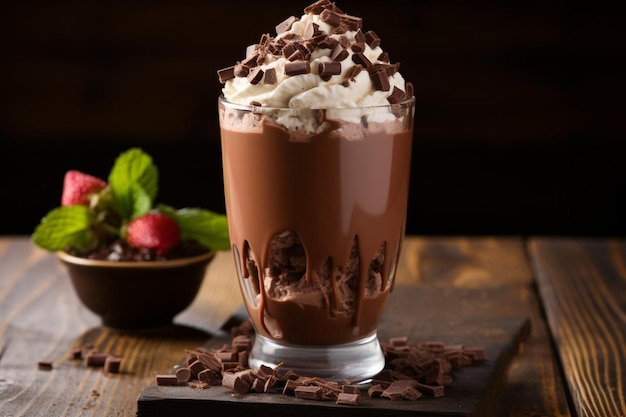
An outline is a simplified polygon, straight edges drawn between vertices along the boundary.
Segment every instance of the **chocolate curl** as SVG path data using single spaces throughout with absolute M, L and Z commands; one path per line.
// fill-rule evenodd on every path
M 299 20 L 298 18 L 294 16 L 290 16 L 290 17 L 286 19 L 282 22 L 278 24 L 275 28 L 277 35 L 279 35 L 290 30 L 293 24 L 294 23 Z
M 285 71 L 285 75 L 291 76 L 310 73 L 310 62 L 303 60 L 297 60 L 299 61 L 290 62 L 284 65 Z

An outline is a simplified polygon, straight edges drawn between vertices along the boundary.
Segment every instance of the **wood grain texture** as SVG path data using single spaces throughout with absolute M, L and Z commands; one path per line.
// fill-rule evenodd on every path
M 390 301 L 379 329 L 379 336 L 383 341 L 395 336 L 408 336 L 412 343 L 433 340 L 440 340 L 453 345 L 480 346 L 484 347 L 488 360 L 450 372 L 454 383 L 445 388 L 446 396 L 435 399 L 426 395 L 416 401 L 392 401 L 384 399 L 372 399 L 363 394 L 357 407 L 338 405 L 333 401 L 307 401 L 276 392 L 264 394 L 250 393 L 240 395 L 224 387 L 212 387 L 206 390 L 196 390 L 186 387 L 168 387 L 158 386 L 154 383 L 141 394 L 138 400 L 138 417 L 165 417 L 173 415 L 181 417 L 193 417 L 207 410 L 224 417 L 243 416 L 251 413 L 289 417 L 297 414 L 303 417 L 323 415 L 327 417 L 358 416 L 385 416 L 390 417 L 408 415 L 436 417 L 497 417 L 501 415 L 497 407 L 493 407 L 492 400 L 499 397 L 505 371 L 513 357 L 517 355 L 520 343 L 528 337 L 530 325 L 526 317 L 513 315 L 495 316 L 484 309 L 474 310 L 470 306 L 486 296 L 491 298 L 506 297 L 504 289 L 487 289 L 479 291 L 458 289 L 451 291 L 438 287 L 425 288 L 406 286 L 400 286 L 390 297 Z M 207 347 L 218 348 L 231 340 L 222 338 L 208 342 Z M 457 303 L 459 297 L 463 298 L 468 303 Z
M 167 372 L 186 347 L 203 345 L 240 304 L 239 291 L 234 281 L 226 279 L 232 271 L 230 253 L 218 253 L 207 273 L 215 280 L 206 277 L 200 293 L 190 308 L 175 318 L 175 325 L 167 328 L 130 334 L 113 332 L 101 327 L 98 318 L 80 304 L 61 265 L 54 256 L 34 247 L 27 238 L 0 238 L 0 416 L 134 416 L 136 412 L 136 398 L 143 389 L 152 382 L 156 374 Z M 120 374 L 105 374 L 101 368 L 86 367 L 82 361 L 71 360 L 69 354 L 73 347 L 79 347 L 89 344 L 102 351 L 122 356 L 121 370 Z M 37 370 L 38 360 L 49 360 L 55 363 L 52 371 Z
M 136 416 L 138 396 L 153 383 L 156 373 L 168 372 L 179 361 L 185 348 L 202 344 L 220 332 L 220 327 L 242 304 L 230 253 L 219 253 L 209 267 L 200 294 L 188 310 L 175 317 L 176 326 L 158 331 L 135 334 L 120 334 L 101 328 L 97 317 L 83 307 L 75 295 L 63 268 L 53 255 L 35 248 L 27 237 L 0 237 L 0 416 Z M 411 237 L 406 240 L 397 275 L 398 285 L 429 288 L 432 294 L 458 293 L 458 313 L 450 319 L 457 327 L 467 317 L 492 313 L 492 320 L 506 320 L 530 316 L 532 332 L 506 373 L 496 378 L 503 383 L 479 406 L 498 416 L 569 416 L 564 389 L 534 289 L 533 279 L 522 239 L 482 237 Z M 123 356 L 122 373 L 105 375 L 100 369 L 89 368 L 67 358 L 71 348 L 92 342 L 96 348 Z M 414 338 L 427 337 L 428 319 L 412 330 Z M 54 360 L 54 369 L 48 372 L 37 370 L 37 360 Z M 385 325 L 389 335 L 402 330 L 400 323 Z M 429 314 L 436 314 L 435 307 L 429 307 Z
M 493 407 L 498 407 L 500 416 L 521 417 L 534 416 L 571 417 L 566 394 L 550 336 L 535 289 L 534 280 L 525 247 L 524 240 L 516 237 L 412 237 L 406 240 L 398 271 L 397 282 L 405 284 L 439 286 L 443 288 L 460 288 L 471 289 L 507 287 L 515 295 L 505 299 L 488 299 L 472 308 L 492 308 L 491 304 L 497 303 L 497 315 L 529 314 L 532 329 L 527 341 L 522 344 L 520 354 L 515 357 L 507 370 L 506 385 L 492 400 Z
M 576 414 L 581 417 L 594 416 L 621 417 L 626 415 L 626 244 L 623 239 L 595 239 L 535 238 L 529 242 L 531 257 L 548 322 L 554 338 Z

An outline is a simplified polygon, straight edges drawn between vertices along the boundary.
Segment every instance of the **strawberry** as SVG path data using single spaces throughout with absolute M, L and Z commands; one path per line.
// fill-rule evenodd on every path
M 126 229 L 126 239 L 129 244 L 135 247 L 149 249 L 154 249 L 158 255 L 163 255 L 181 243 L 181 231 L 179 226 L 173 218 L 165 214 L 158 212 L 152 212 L 136 218 L 129 222 Z
M 63 206 L 67 206 L 79 204 L 88 206 L 90 202 L 90 196 L 97 193 L 106 187 L 107 183 L 101 179 L 81 172 L 76 170 L 70 170 L 65 173 L 61 202 Z

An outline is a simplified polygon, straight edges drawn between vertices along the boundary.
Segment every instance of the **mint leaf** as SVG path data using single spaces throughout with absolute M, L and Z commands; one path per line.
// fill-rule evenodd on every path
M 131 196 L 130 200 L 133 204 L 131 213 L 130 218 L 138 217 L 149 212 L 152 208 L 153 201 L 144 188 L 137 184 L 132 184 L 129 190 Z
M 230 244 L 227 219 L 225 215 L 219 214 L 208 210 L 197 208 L 185 208 L 177 210 L 164 205 L 159 205 L 159 209 L 173 217 L 176 221 L 181 229 L 181 238 L 184 240 L 195 240 L 207 248 L 218 251 L 225 251 L 230 250 Z
M 81 249 L 92 243 L 94 236 L 89 226 L 94 222 L 94 217 L 87 207 L 82 205 L 73 205 L 60 207 L 52 210 L 44 217 L 33 233 L 32 239 L 35 244 L 44 249 L 51 251 L 56 251 L 63 250 L 70 247 Z
M 145 201 L 136 201 L 139 199 L 143 199 L 147 196 L 149 200 L 148 206 L 151 206 L 156 197 L 158 190 L 158 170 L 151 157 L 139 148 L 131 148 L 118 156 L 110 173 L 108 181 L 112 197 L 112 203 L 114 208 L 123 219 L 131 219 L 136 213 L 141 212 L 146 205 Z M 144 193 L 138 192 L 137 186 L 143 188 Z M 137 210 L 138 206 L 142 209 Z

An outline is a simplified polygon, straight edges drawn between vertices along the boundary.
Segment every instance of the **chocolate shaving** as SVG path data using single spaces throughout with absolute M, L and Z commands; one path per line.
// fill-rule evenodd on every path
M 219 80 L 222 84 L 229 80 L 235 78 L 235 67 L 234 65 L 229 67 L 228 67 L 218 70 L 217 72 Z
M 319 14 L 325 9 L 331 6 L 331 1 L 329 0 L 318 0 L 318 1 L 304 8 L 304 13 L 309 14 L 307 13 Z
M 254 53 L 242 61 L 241 62 L 242 65 L 248 68 L 252 68 L 257 66 L 258 65 L 257 61 L 259 57 L 259 53 Z
M 359 52 L 360 53 L 355 53 L 352 55 L 352 59 L 355 64 L 359 64 L 365 68 L 369 68 L 368 67 L 373 64 L 371 62 L 364 54 Z
M 341 73 L 342 66 L 340 62 L 330 61 L 332 62 L 323 62 L 319 64 L 318 69 L 319 75 L 323 77 L 328 76 L 337 75 Z
M 370 73 L 370 77 L 373 84 L 376 90 L 381 91 L 389 91 L 390 87 L 389 78 L 385 71 L 381 70 Z
M 251 69 L 247 77 L 248 81 L 252 84 L 255 85 L 259 83 L 263 78 L 264 74 L 264 72 L 260 67 L 256 67 Z
M 353 43 L 350 47 L 353 52 L 356 53 L 363 53 L 365 50 L 365 43 Z
M 291 76 L 310 73 L 310 62 L 303 60 L 300 60 L 291 62 L 285 64 L 285 75 Z
M 400 89 L 398 87 L 394 86 L 394 87 L 391 94 L 387 97 L 388 102 L 391 104 L 396 104 L 406 99 L 406 94 Z
M 299 19 L 298 18 L 294 16 L 290 16 L 290 17 L 286 19 L 282 22 L 278 24 L 275 28 L 277 35 L 279 35 L 290 30 L 294 22 L 298 21 Z
M 268 68 L 264 73 L 263 84 L 270 85 L 274 85 L 277 81 L 276 74 L 276 70 L 273 68 Z
M 287 58 L 287 59 L 292 62 L 297 61 L 302 61 L 305 59 L 305 55 L 301 50 L 297 49 Z
M 350 30 L 355 31 L 361 28 L 362 26 L 362 18 L 354 16 L 346 15 L 345 14 L 341 16 L 342 18 L 342 23 L 346 24 Z
M 343 47 L 339 44 L 337 44 L 332 51 L 330 56 L 331 60 L 336 61 L 342 61 L 346 59 L 349 55 L 349 52 Z
M 379 46 L 381 41 L 377 34 L 372 30 L 369 30 L 369 31 L 365 33 L 365 42 L 369 45 L 371 49 L 374 49 Z
M 239 62 L 235 65 L 234 72 L 235 76 L 238 77 L 246 77 L 248 74 L 250 70 L 249 68 L 245 66 L 240 62 Z
M 320 13 L 320 17 L 322 21 L 333 27 L 338 27 L 342 22 L 342 16 L 336 12 L 330 9 L 325 9 Z

